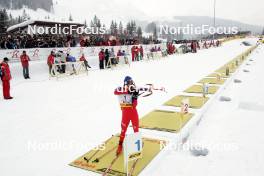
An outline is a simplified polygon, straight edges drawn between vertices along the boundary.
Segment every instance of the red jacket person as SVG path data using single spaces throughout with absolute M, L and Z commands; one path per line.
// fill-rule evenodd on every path
M 20 57 L 21 62 L 23 69 L 23 75 L 25 79 L 30 79 L 29 74 L 29 63 L 30 59 L 28 55 L 27 56 L 26 51 L 23 51 L 23 53 Z
M 2 74 L 1 78 L 2 82 L 3 92 L 4 99 L 9 100 L 7 99 L 11 99 L 14 98 L 10 96 L 10 80 L 12 79 L 10 69 L 8 63 L 9 59 L 8 58 L 4 58 L 4 59 L 0 66 L 2 67 L 0 67 Z
M 55 75 L 55 73 L 52 69 L 53 65 L 55 61 L 55 52 L 53 51 L 50 52 L 52 53 L 48 56 L 47 60 L 47 64 L 49 68 L 49 74 L 52 75 L 52 74 Z

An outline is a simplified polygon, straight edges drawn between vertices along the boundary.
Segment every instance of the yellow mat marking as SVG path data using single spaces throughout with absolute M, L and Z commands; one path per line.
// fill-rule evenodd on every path
M 181 127 L 182 129 L 186 123 L 190 120 L 193 115 L 194 114 L 189 113 L 184 115 L 180 114 L 182 113 L 176 112 L 160 111 L 156 110 L 158 111 L 153 111 L 146 115 L 141 119 L 140 120 L 140 128 L 162 131 L 171 132 L 175 133 L 180 131 Z
M 184 92 L 189 93 L 203 93 L 203 86 L 201 85 L 194 85 L 192 86 L 184 91 Z M 218 86 L 210 86 L 208 92 L 210 94 L 215 94 L 219 88 Z
M 200 79 L 199 83 L 203 83 L 214 84 L 224 84 L 224 83 L 226 80 L 222 78 L 223 79 L 217 80 L 217 78 L 205 78 L 201 80 Z
M 72 166 L 83 169 L 91 171 L 102 174 L 106 171 L 110 164 L 113 159 L 114 159 L 116 155 L 116 151 L 119 140 L 119 136 L 113 136 L 104 143 L 96 148 L 90 151 L 82 156 L 78 158 L 70 164 Z M 159 146 L 165 146 L 167 142 L 160 140 L 147 138 L 143 138 L 143 157 L 137 161 L 136 165 L 133 171 L 133 176 L 137 176 L 152 160 L 162 149 L 163 148 Z M 126 174 L 124 168 L 124 160 L 123 151 L 122 153 L 114 164 L 111 171 L 109 172 L 111 176 L 126 176 Z M 132 166 L 135 161 L 131 161 L 130 163 L 129 161 L 129 170 L 130 172 Z M 108 152 L 109 150 L 110 152 L 102 158 L 99 157 L 101 156 Z M 94 162 L 95 158 L 99 158 L 99 162 Z M 96 151 L 99 147 L 99 152 Z M 91 159 L 89 157 L 93 156 Z M 85 156 L 87 160 L 84 159 Z M 93 154 L 96 152 L 96 155 Z M 86 161 L 89 160 L 88 162 Z
M 226 76 L 225 73 L 224 73 L 213 73 L 207 76 L 208 77 L 213 77 L 217 78 L 218 76 L 218 74 L 219 74 L 221 78 L 228 78 L 232 75 Z
M 190 106 L 188 107 L 197 109 L 200 108 L 207 102 L 209 98 L 196 96 L 187 96 L 179 95 L 177 96 L 176 96 L 171 99 L 165 103 L 163 104 L 166 106 L 170 106 L 181 107 L 182 100 L 188 98 L 189 100 Z

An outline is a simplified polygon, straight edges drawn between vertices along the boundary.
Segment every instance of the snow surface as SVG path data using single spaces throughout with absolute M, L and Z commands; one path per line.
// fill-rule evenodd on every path
M 30 63 L 31 80 L 22 80 L 22 70 L 19 63 L 12 63 L 11 70 L 13 75 L 12 86 L 12 94 L 15 99 L 8 101 L 0 100 L 0 137 L 1 141 L 0 150 L 0 174 L 7 176 L 25 175 L 44 176 L 50 175 L 58 176 L 98 175 L 94 173 L 68 166 L 68 164 L 78 157 L 120 131 L 121 112 L 116 98 L 113 94 L 113 89 L 122 84 L 124 76 L 131 75 L 139 86 L 148 83 L 153 83 L 157 86 L 163 86 L 167 88 L 168 93 L 157 92 L 150 97 L 139 99 L 138 111 L 141 117 L 174 96 L 180 94 L 183 90 L 214 71 L 250 47 L 241 45 L 242 40 L 236 40 L 225 43 L 222 47 L 199 51 L 197 54 L 174 55 L 167 58 L 155 61 L 133 63 L 130 68 L 125 66 L 112 70 L 97 70 L 89 72 L 89 76 L 81 75 L 77 77 L 65 78 L 58 81 L 48 79 L 47 67 L 44 61 L 35 61 Z M 256 111 L 254 105 L 258 101 L 258 109 L 262 109 L 263 101 L 263 85 L 261 81 L 262 73 L 264 49 L 262 46 L 258 51 L 251 56 L 254 60 L 248 68 L 251 72 L 247 73 L 242 72 L 236 76 L 244 82 L 237 84 L 232 84 L 223 94 L 232 98 L 231 102 L 216 102 L 205 115 L 201 124 L 190 140 L 233 144 L 234 152 L 209 150 L 209 156 L 202 158 L 192 157 L 188 151 L 172 151 L 160 161 L 160 166 L 151 171 L 151 175 L 234 175 L 262 175 L 260 164 L 263 163 L 263 153 L 260 148 L 263 147 L 263 137 L 256 134 L 261 132 L 261 126 L 263 111 Z M 254 43 L 258 40 L 250 38 L 246 40 Z
M 264 174 L 263 162 L 264 164 L 264 154 L 263 150 L 264 146 L 263 126 L 264 118 L 264 96 L 263 92 L 264 84 L 263 80 L 264 52 L 264 46 L 262 45 L 251 55 L 247 61 L 251 66 L 245 65 L 244 68 L 249 69 L 250 73 L 244 73 L 242 68 L 235 77 L 242 80 L 242 83 L 232 83 L 221 93 L 225 96 L 232 98 L 232 102 L 227 102 L 215 101 L 204 116 L 199 126 L 181 150 L 171 150 L 169 154 L 161 161 L 155 171 L 151 173 L 152 176 L 169 175 L 194 176 L 195 175 L 216 176 L 231 175 L 250 176 L 248 175 L 261 176 Z M 204 157 L 196 157 L 191 155 L 187 146 L 202 146 L 210 151 L 208 156 Z M 251 63 L 249 59 L 255 60 Z

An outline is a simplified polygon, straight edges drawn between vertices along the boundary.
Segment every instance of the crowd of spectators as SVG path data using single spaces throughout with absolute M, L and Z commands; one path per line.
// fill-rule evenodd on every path
M 47 48 L 60 47 L 64 47 L 66 42 L 66 39 L 62 37 L 58 36 L 50 35 L 32 35 L 34 36 L 23 34 L 6 34 L 4 35 L 0 35 L 0 48 L 3 49 L 16 49 L 35 48 Z
M 118 38 L 114 37 L 114 39 L 109 39 L 112 37 L 105 35 L 101 36 L 97 35 L 85 36 L 79 36 L 75 37 L 71 36 L 51 35 L 31 35 L 33 36 L 26 34 L 0 34 L 0 49 L 15 49 L 38 48 L 51 48 L 70 47 L 83 46 L 81 47 L 100 46 L 112 46 L 125 45 L 148 44 L 152 43 L 157 44 L 161 42 L 157 40 L 151 40 L 144 38 L 140 39 L 140 42 L 138 39 L 134 38 Z

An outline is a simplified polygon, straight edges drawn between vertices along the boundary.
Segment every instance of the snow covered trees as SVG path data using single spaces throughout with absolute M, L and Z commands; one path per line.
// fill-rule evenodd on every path
M 4 10 L 0 10 L 0 33 L 4 33 L 9 25 L 9 21 L 10 23 L 9 18 L 9 17 L 6 11 L 6 9 L 2 9 Z
M 153 22 L 149 23 L 146 27 L 146 32 L 152 33 L 153 35 L 153 39 L 157 39 L 158 35 L 157 26 L 155 22 Z
M 127 25 L 126 29 L 128 33 L 130 36 L 134 36 L 135 33 L 136 35 L 136 28 L 137 30 L 136 26 L 136 22 L 132 20 L 133 21 L 128 22 Z
M 117 35 L 118 33 L 118 27 L 117 22 L 112 20 L 111 22 L 110 29 L 111 35 Z
M 46 1 L 40 0 L 1 0 L 0 2 L 0 6 L 4 7 L 8 9 L 20 9 L 24 7 L 22 6 L 26 6 L 35 10 L 38 8 L 41 8 L 48 11 L 51 11 L 53 4 L 53 0 L 44 0 Z

